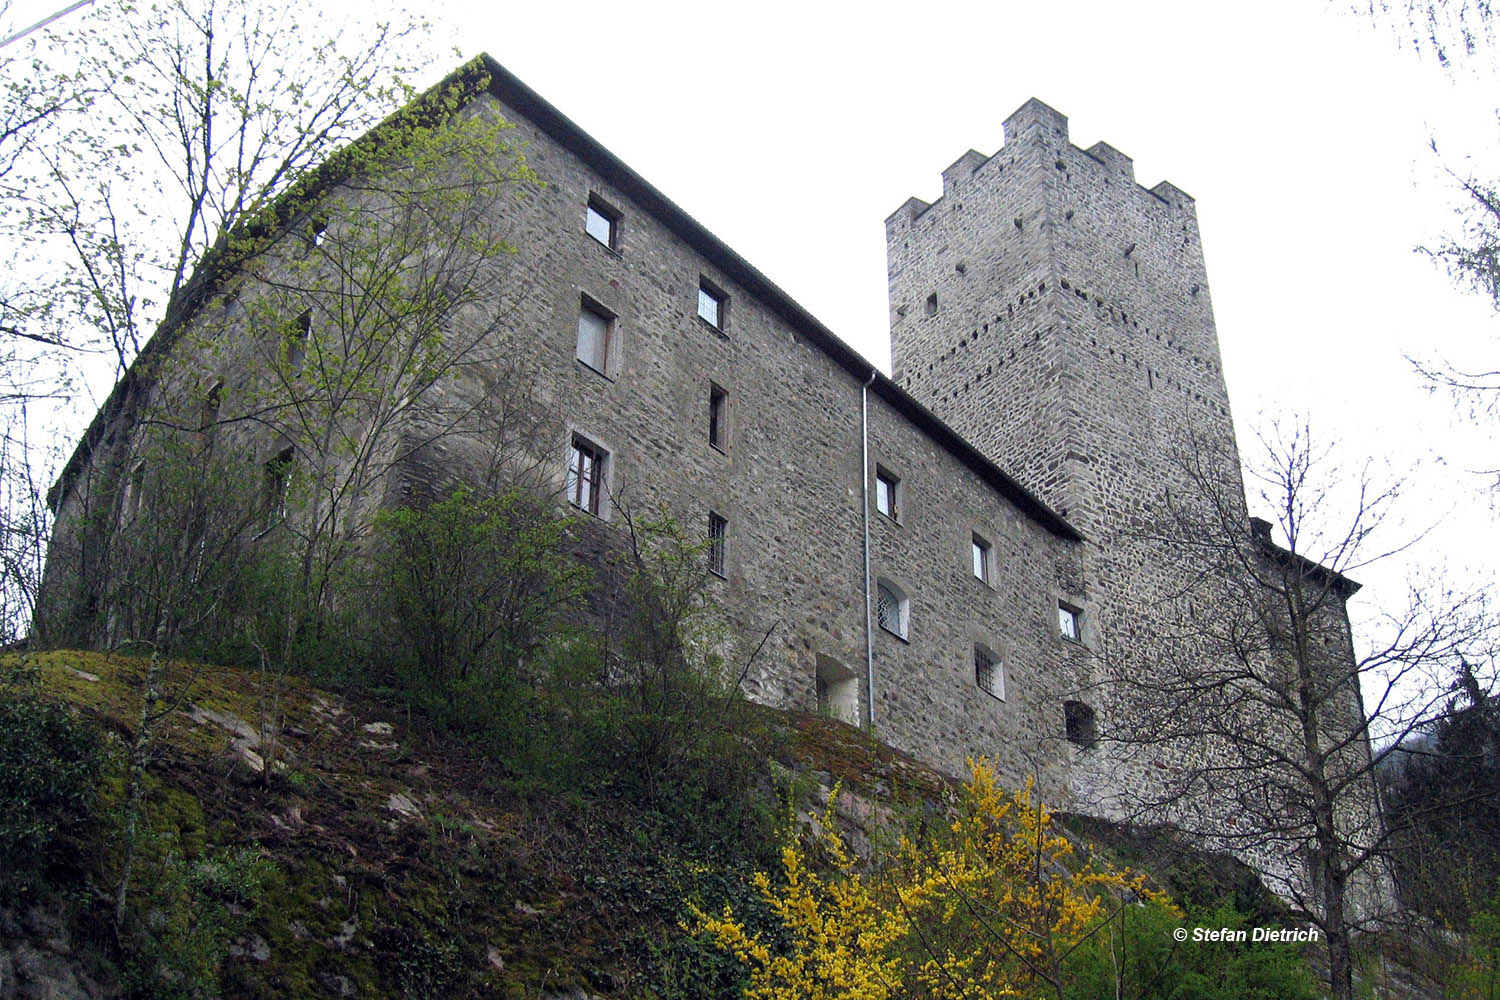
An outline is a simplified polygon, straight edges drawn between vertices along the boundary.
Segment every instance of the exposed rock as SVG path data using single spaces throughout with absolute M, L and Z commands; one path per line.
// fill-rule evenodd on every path
M 331 939 L 333 944 L 340 950 L 347 950 L 359 928 L 358 919 L 351 917 L 340 925 L 339 932 Z
M 0 944 L 0 1000 L 100 1000 L 117 995 L 113 990 L 107 990 L 84 969 L 76 959 L 39 948 L 26 941 Z
M 413 800 L 403 793 L 392 793 L 387 800 L 386 807 L 408 818 L 418 819 L 422 817 L 422 812 L 420 808 Z
M 248 723 L 232 714 L 204 708 L 192 703 L 187 711 L 188 716 L 199 724 L 211 723 L 224 729 L 253 746 L 259 746 L 260 736 L 256 729 Z
M 259 935 L 252 935 L 230 945 L 229 954 L 234 957 L 248 958 L 258 962 L 264 962 L 269 960 L 271 956 L 271 951 L 267 942 Z

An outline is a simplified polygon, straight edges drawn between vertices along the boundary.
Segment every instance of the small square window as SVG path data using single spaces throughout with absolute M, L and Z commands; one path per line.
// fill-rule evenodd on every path
M 621 213 L 610 207 L 594 196 L 590 196 L 586 210 L 585 230 L 588 235 L 606 247 L 617 251 L 618 229 Z
M 1091 748 L 1097 741 L 1097 725 L 1095 710 L 1082 701 L 1064 701 L 1065 723 L 1065 735 L 1068 740 L 1083 749 Z
M 999 657 L 987 647 L 982 645 L 974 645 L 973 656 L 976 685 L 984 692 L 1001 701 L 1005 700 L 1004 669 Z
M 1059 633 L 1063 639 L 1074 642 L 1081 642 L 1081 625 L 1082 611 L 1077 608 L 1063 602 L 1059 602 L 1058 613 Z
M 885 469 L 877 467 L 876 476 L 876 506 L 879 513 L 893 520 L 899 521 L 899 488 L 900 480 Z
M 605 482 L 605 465 L 608 456 L 606 452 L 575 434 L 570 449 L 566 489 L 569 502 L 574 506 L 594 516 L 600 516 L 601 498 Z
M 708 528 L 708 559 L 710 572 L 720 577 L 726 577 L 727 520 L 712 510 L 709 515 Z
M 717 385 L 711 383 L 709 405 L 709 443 L 716 449 L 722 452 L 727 452 L 728 445 L 727 404 L 727 391 Z
M 714 328 L 722 331 L 725 327 L 727 307 L 727 295 L 704 279 L 700 279 L 697 308 L 698 316 Z
M 579 314 L 576 355 L 578 360 L 601 374 L 607 374 L 614 329 L 614 317 L 586 297 L 582 301 Z
M 990 544 L 983 538 L 977 534 L 972 534 L 971 539 L 972 569 L 974 577 L 987 585 L 991 583 L 991 560 L 992 552 Z

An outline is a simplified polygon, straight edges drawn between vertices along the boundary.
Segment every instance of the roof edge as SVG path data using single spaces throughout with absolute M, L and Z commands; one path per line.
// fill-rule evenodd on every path
M 520 113 L 613 184 L 809 340 L 862 384 L 873 371 L 877 375 L 873 387 L 879 396 L 1039 524 L 1058 537 L 1081 542 L 1083 534 L 1002 469 L 835 334 L 771 280 L 486 52 L 469 60 L 352 145 L 376 142 L 385 125 L 455 87 L 464 88 L 464 103 L 481 93 L 478 85 L 488 76 L 485 91 Z M 170 350 L 179 332 L 221 284 L 225 272 L 212 252 L 198 265 L 176 302 L 170 303 L 162 322 L 102 404 L 46 498 L 54 513 L 111 422 L 121 413 L 133 392 L 147 382 L 151 361 Z M 347 160 L 340 149 L 312 171 L 306 182 L 295 184 L 264 212 L 242 222 L 243 227 L 281 227 L 291 220 L 303 199 L 337 181 Z
M 488 54 L 477 56 L 490 74 L 490 94 L 522 114 L 637 203 L 803 335 L 861 383 L 876 371 L 874 388 L 881 397 L 1033 519 L 1059 537 L 1080 542 L 1085 537 L 1074 526 L 983 455 L 976 448 L 829 329 L 788 294 L 695 219 Z

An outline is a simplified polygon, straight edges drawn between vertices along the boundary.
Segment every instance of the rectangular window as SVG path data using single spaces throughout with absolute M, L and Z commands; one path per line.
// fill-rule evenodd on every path
M 908 637 L 910 601 L 893 584 L 881 579 L 877 585 L 876 618 L 879 627 L 903 639 Z
M 122 500 L 122 513 L 125 520 L 133 518 L 140 510 L 144 491 L 145 469 L 145 461 L 140 461 L 134 465 L 127 481 Z
M 293 462 L 293 448 L 287 447 L 266 463 L 263 468 L 263 506 L 268 527 L 278 523 L 285 519 L 288 507 L 288 500 Z
M 727 520 L 711 510 L 709 514 L 708 531 L 708 558 L 710 571 L 719 577 L 726 577 Z
M 1003 668 L 998 657 L 985 646 L 978 645 L 974 646 L 974 665 L 976 685 L 984 692 L 1002 701 L 1005 699 L 1004 678 Z
M 899 495 L 898 490 L 900 480 L 885 469 L 877 467 L 876 476 L 876 504 L 878 512 L 893 520 L 899 521 Z
M 722 331 L 725 327 L 725 322 L 727 307 L 727 295 L 701 277 L 698 293 L 698 316 L 714 328 Z
M 210 387 L 201 404 L 199 416 L 200 432 L 206 434 L 211 432 L 218 421 L 221 407 L 224 388 L 224 381 L 220 378 Z
M 571 444 L 566 488 L 569 502 L 574 506 L 595 516 L 599 516 L 607 453 L 583 439 L 575 435 Z
M 987 541 L 977 534 L 972 534 L 972 569 L 974 577 L 987 584 L 991 584 L 991 547 Z
M 1070 700 L 1064 702 L 1065 720 L 1065 735 L 1068 740 L 1083 749 L 1091 748 L 1097 741 L 1097 725 L 1095 709 L 1084 703 Z
M 727 391 L 717 385 L 711 383 L 709 405 L 709 443 L 720 452 L 727 452 Z
M 606 247 L 617 250 L 618 224 L 622 214 L 591 195 L 586 210 L 586 218 L 585 229 L 587 234 Z
M 614 323 L 614 317 L 585 297 L 580 305 L 576 354 L 578 360 L 601 374 L 607 374 Z
M 304 366 L 312 327 L 311 310 L 303 312 L 287 330 L 285 338 L 285 351 L 287 370 L 292 375 L 299 374 Z
M 1059 632 L 1063 639 L 1075 642 L 1081 641 L 1081 610 L 1059 601 L 1058 612 Z

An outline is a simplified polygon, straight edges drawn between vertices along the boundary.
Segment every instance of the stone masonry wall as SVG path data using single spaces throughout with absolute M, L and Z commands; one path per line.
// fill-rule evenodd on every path
M 1165 657 L 1180 665 L 1224 655 L 1207 636 L 1184 634 L 1209 588 L 1194 583 L 1204 564 L 1180 512 L 1184 497 L 1216 496 L 1241 534 L 1248 530 L 1240 468 L 1214 325 L 1200 238 L 1192 199 L 1168 182 L 1147 190 L 1136 183 L 1130 158 L 1103 142 L 1084 151 L 1069 142 L 1066 117 L 1033 99 L 1005 120 L 1005 145 L 989 158 L 971 150 L 943 172 L 943 197 L 930 205 L 912 198 L 886 221 L 895 377 L 914 395 L 1083 530 L 1082 595 L 1088 682 L 1071 695 L 1097 708 L 1100 733 L 1120 737 L 1080 756 L 1072 777 L 1076 807 L 1123 817 L 1141 816 L 1142 803 L 1165 800 L 1179 775 L 1192 774 L 1214 747 L 1149 747 L 1119 692 L 1135 678 L 1160 676 Z M 1301 878 L 1301 862 L 1278 848 L 1245 847 L 1243 817 L 1211 793 L 1173 807 L 1200 830 L 1218 826 L 1252 863 L 1284 888 Z M 1217 610 L 1225 620 L 1242 612 L 1225 606 Z
M 561 497 L 570 442 L 576 434 L 607 452 L 605 525 L 663 507 L 691 530 L 705 533 L 710 510 L 728 521 L 725 575 L 709 578 L 710 593 L 743 640 L 731 654 L 746 655 L 768 630 L 772 636 L 744 682 L 748 694 L 768 704 L 814 711 L 819 705 L 818 678 L 854 683 L 856 716 L 867 715 L 866 628 L 872 633 L 876 726 L 881 738 L 952 773 L 963 773 L 966 757 L 988 754 L 1017 782 L 1035 773 L 1052 798 L 1064 796 L 1076 747 L 1064 741 L 1061 691 L 1075 689 L 1087 676 L 1081 648 L 1057 637 L 1056 602 L 1081 590 L 1080 546 L 1057 518 L 1039 520 L 976 471 L 977 456 L 912 422 L 907 395 L 882 376 L 868 390 L 871 483 L 862 484 L 862 395 L 871 370 L 857 369 L 729 273 L 730 251 L 701 248 L 632 197 L 613 164 L 590 164 L 553 132 L 486 95 L 478 106 L 516 123 L 515 137 L 544 184 L 505 201 L 498 226 L 519 252 L 494 268 L 491 298 L 466 308 L 451 336 L 464 343 L 478 331 L 508 372 L 524 372 L 526 396 L 550 414 L 550 439 L 537 443 L 552 486 Z M 230 399 L 255 396 L 261 338 L 234 319 L 257 294 L 247 277 L 233 296 L 216 298 L 200 311 L 154 390 L 158 409 L 202 396 L 202 387 L 224 378 Z M 461 432 L 441 437 L 403 468 L 414 481 L 386 485 L 397 496 L 475 477 L 486 459 L 483 435 Z M 458 371 L 412 407 L 411 434 L 436 421 L 425 411 L 460 412 L 510 389 L 481 367 Z M 869 485 L 871 581 L 889 580 L 910 599 L 904 638 L 866 621 L 862 502 Z M 613 316 L 609 356 L 602 372 L 577 359 L 579 309 L 586 303 Z M 256 477 L 280 443 L 248 422 L 224 429 L 222 445 L 242 453 L 247 477 Z M 94 449 L 89 467 L 118 467 L 136 432 L 127 414 Z M 117 480 L 84 476 L 60 499 L 62 529 L 91 489 L 105 505 L 116 501 Z M 1005 681 L 1003 701 L 976 686 L 974 645 L 999 653 Z M 899 522 L 873 512 L 876 465 L 901 477 Z M 614 248 L 584 232 L 591 197 L 619 214 Z M 718 330 L 697 316 L 697 290 L 704 279 L 727 296 L 726 319 Z M 720 450 L 707 437 L 710 384 L 727 391 L 727 442 Z M 991 545 L 991 579 L 982 582 L 972 573 L 971 544 L 976 532 Z

